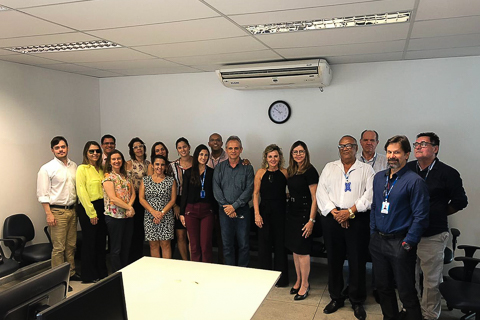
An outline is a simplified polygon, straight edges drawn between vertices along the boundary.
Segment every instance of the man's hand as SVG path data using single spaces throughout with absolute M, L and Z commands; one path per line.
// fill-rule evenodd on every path
M 235 213 L 235 210 L 233 206 L 231 205 L 224 205 L 223 208 L 224 208 L 224 212 L 228 215 L 230 216 L 234 211 Z
M 242 164 L 243 165 L 249 165 L 252 163 L 247 159 L 243 159 Z
M 346 221 L 350 218 L 350 214 L 348 210 L 337 210 L 337 214 L 335 215 L 334 216 L 335 220 L 340 224 L 341 224 Z
M 349 220 L 347 220 L 341 223 L 342 228 L 348 229 L 349 227 Z
M 46 219 L 48 226 L 56 226 L 57 222 L 53 214 L 51 213 L 47 213 L 46 215 Z

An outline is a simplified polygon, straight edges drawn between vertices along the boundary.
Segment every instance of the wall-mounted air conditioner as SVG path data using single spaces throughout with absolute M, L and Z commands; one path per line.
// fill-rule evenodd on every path
M 286 88 L 296 88 L 313 87 L 322 88 L 330 84 L 332 77 L 332 71 L 327 61 L 323 59 L 317 59 L 313 60 L 307 60 L 267 63 L 242 65 L 236 66 L 229 66 L 216 71 L 219 78 L 226 87 L 234 89 L 263 89 Z

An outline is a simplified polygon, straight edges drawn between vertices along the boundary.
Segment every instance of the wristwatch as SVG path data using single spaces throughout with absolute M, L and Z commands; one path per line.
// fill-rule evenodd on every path
M 355 217 L 355 213 L 350 209 L 352 208 L 348 208 L 348 210 L 350 214 L 350 219 L 354 219 Z
M 314 223 L 316 222 L 316 220 L 311 218 L 308 220 Z

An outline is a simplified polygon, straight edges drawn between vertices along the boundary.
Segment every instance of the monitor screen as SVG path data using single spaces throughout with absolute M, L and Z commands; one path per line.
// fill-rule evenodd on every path
M 37 319 L 44 320 L 101 320 L 109 319 L 110 320 L 128 320 L 126 308 L 122 274 L 116 273 L 91 286 L 86 289 L 75 294 L 58 304 L 40 312 L 37 316 Z
M 68 290 L 70 266 L 68 262 L 60 265 L 26 280 L 4 291 L 0 292 L 0 319 L 9 320 L 26 320 L 35 319 L 35 315 L 40 311 L 65 299 Z

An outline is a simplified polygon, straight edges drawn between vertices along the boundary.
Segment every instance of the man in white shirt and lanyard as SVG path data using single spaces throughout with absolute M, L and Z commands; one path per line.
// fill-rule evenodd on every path
M 388 166 L 387 160 L 385 155 L 381 154 L 377 154 L 375 150 L 379 142 L 378 133 L 374 130 L 364 130 L 361 135 L 360 143 L 362 147 L 362 153 L 357 155 L 357 159 L 362 162 L 371 165 L 375 172 L 376 173 L 383 170 L 386 170 Z
M 342 291 L 344 286 L 343 275 L 343 267 L 345 256 L 348 258 L 350 279 L 348 296 L 354 310 L 355 317 L 361 320 L 365 319 L 366 315 L 363 305 L 366 298 L 366 258 L 368 254 L 369 230 L 369 212 L 372 200 L 374 171 L 371 166 L 356 160 L 356 154 L 358 148 L 357 141 L 351 136 L 342 136 L 338 146 L 340 155 L 340 160 L 328 163 L 323 170 L 320 176 L 316 195 L 319 208 L 321 212 L 321 221 L 327 253 L 329 274 L 328 287 L 332 301 L 324 308 L 324 313 L 332 313 L 344 306 L 344 298 Z
M 76 247 L 77 229 L 77 220 L 75 211 L 76 195 L 75 182 L 77 165 L 68 158 L 68 142 L 64 137 L 56 136 L 51 141 L 51 150 L 54 155 L 54 159 L 42 166 L 38 172 L 37 183 L 37 194 L 38 200 L 42 205 L 46 215 L 46 220 L 49 227 L 53 246 L 51 261 L 52 268 L 66 262 L 70 263 L 70 280 L 80 281 L 79 275 L 75 273 L 75 267 L 74 256 Z

